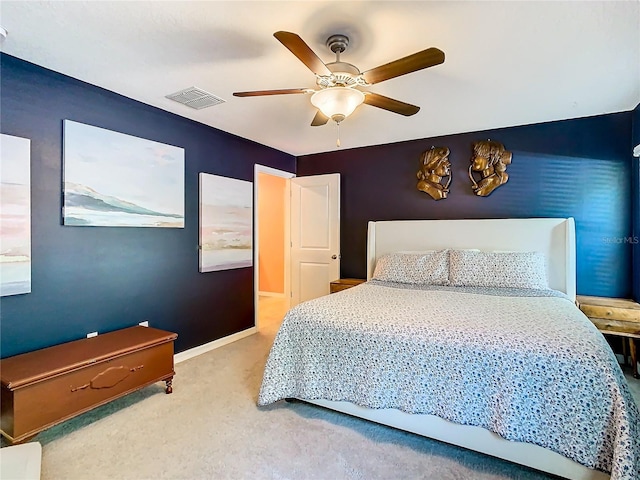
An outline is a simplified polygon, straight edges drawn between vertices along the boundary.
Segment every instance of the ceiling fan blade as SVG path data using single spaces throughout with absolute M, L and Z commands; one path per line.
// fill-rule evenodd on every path
M 314 73 L 317 75 L 331 75 L 331 72 L 324 63 L 298 35 L 294 33 L 282 31 L 274 32 L 275 37 Z
M 329 118 L 323 114 L 319 109 L 311 122 L 311 126 L 319 126 L 324 125 L 328 122 Z
M 396 113 L 406 116 L 410 116 L 416 114 L 420 109 L 420 107 L 403 102 L 381 95 L 370 92 L 363 92 L 365 95 L 364 103 L 373 106 Z
M 393 78 L 443 63 L 445 59 L 444 52 L 436 48 L 430 48 L 380 66 L 367 71 L 362 74 L 367 83 L 372 84 L 378 83 Z
M 268 90 L 257 91 L 239 92 L 234 92 L 232 96 L 241 97 L 261 96 L 270 95 L 295 94 L 305 94 L 314 92 L 314 90 L 306 88 L 302 88 L 300 89 L 290 89 Z

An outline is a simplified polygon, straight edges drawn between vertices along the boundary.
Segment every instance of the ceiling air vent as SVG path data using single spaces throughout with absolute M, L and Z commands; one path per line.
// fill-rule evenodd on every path
M 214 95 L 196 87 L 190 87 L 166 96 L 166 98 L 170 99 L 194 109 L 201 109 L 217 105 L 225 102 L 226 101 Z

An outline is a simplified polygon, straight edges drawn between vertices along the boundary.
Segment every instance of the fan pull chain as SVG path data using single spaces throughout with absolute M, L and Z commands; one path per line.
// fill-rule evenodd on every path
M 338 122 L 336 122 L 337 132 L 337 140 L 336 145 L 337 147 L 341 147 L 340 136 L 340 123 Z

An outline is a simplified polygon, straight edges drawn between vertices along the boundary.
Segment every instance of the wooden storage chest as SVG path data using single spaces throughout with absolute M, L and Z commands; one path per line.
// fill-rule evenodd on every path
M 166 381 L 166 393 L 172 392 L 174 342 L 178 334 L 148 327 L 136 326 L 35 351 L 0 360 L 1 398 L 1 411 L 0 432 L 12 443 L 18 443 L 29 439 L 43 430 L 112 400 L 159 381 Z

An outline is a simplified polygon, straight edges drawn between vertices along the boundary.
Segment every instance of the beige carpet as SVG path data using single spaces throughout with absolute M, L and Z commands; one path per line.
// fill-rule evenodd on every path
M 301 403 L 289 404 L 282 402 L 267 408 L 256 408 L 256 400 L 265 361 L 279 322 L 277 301 L 262 325 L 260 333 L 177 365 L 173 394 L 165 395 L 162 384 L 149 387 L 43 432 L 35 438 L 43 444 L 42 479 L 250 479 L 521 479 L 541 479 L 549 477 L 525 468 L 476 453 Z

